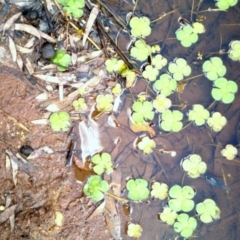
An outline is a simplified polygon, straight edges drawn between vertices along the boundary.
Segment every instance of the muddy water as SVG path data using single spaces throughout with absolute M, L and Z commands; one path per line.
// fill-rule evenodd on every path
M 141 134 L 136 134 L 128 130 L 127 110 L 133 102 L 132 95 L 136 99 L 137 94 L 146 90 L 146 85 L 141 78 L 132 90 L 132 94 L 128 91 L 125 92 L 125 104 L 117 119 L 122 127 L 116 128 L 111 128 L 106 124 L 107 120 L 105 116 L 100 120 L 104 147 L 110 150 L 114 148 L 113 140 L 117 137 L 122 138 L 118 154 L 114 160 L 122 175 L 122 189 L 124 189 L 126 178 L 131 177 L 136 178 L 140 177 L 146 179 L 150 184 L 153 180 L 167 183 L 169 187 L 175 184 L 191 185 L 197 191 L 194 200 L 196 204 L 207 198 L 213 199 L 221 210 L 221 219 L 210 224 L 202 224 L 199 220 L 197 229 L 194 234 L 195 239 L 227 239 L 232 240 L 240 238 L 239 212 L 240 180 L 239 174 L 240 166 L 240 158 L 236 157 L 237 162 L 230 162 L 220 156 L 220 149 L 227 144 L 232 144 L 239 147 L 240 130 L 239 126 L 240 108 L 240 97 L 238 92 L 233 103 L 227 105 L 217 101 L 210 109 L 211 113 L 217 111 L 227 118 L 228 122 L 221 132 L 215 134 L 208 126 L 197 127 L 192 124 L 188 125 L 187 112 L 191 109 L 193 104 L 201 104 L 207 108 L 212 104 L 213 100 L 211 96 L 212 83 L 203 75 L 188 82 L 183 91 L 174 93 L 170 97 L 174 105 L 179 105 L 187 101 L 187 106 L 181 111 L 185 114 L 184 121 L 184 129 L 178 133 L 166 133 L 159 128 L 159 119 L 157 115 L 153 122 L 156 135 L 153 139 L 157 142 L 157 147 L 149 157 L 132 148 L 134 139 Z M 231 41 L 240 39 L 239 25 L 233 24 L 240 24 L 240 5 L 226 11 L 206 11 L 210 8 L 216 8 L 213 1 L 188 1 L 184 0 L 172 1 L 165 1 L 152 0 L 148 1 L 139 1 L 135 9 L 135 16 L 147 16 L 153 21 L 164 13 L 174 12 L 151 24 L 153 33 L 145 40 L 151 45 L 158 44 L 161 48 L 161 54 L 170 62 L 179 57 L 185 58 L 192 69 L 191 77 L 202 74 L 202 63 L 214 55 L 220 57 L 227 68 L 226 79 L 235 81 L 239 87 L 240 63 L 231 61 L 227 53 Z M 157 215 L 167 203 L 166 201 L 155 201 L 151 200 L 136 204 L 132 202 L 132 222 L 139 223 L 144 230 L 140 239 L 174 239 L 176 235 L 171 227 L 169 227 L 158 220 Z M 224 182 L 231 188 L 230 192 L 210 185 L 203 177 L 192 179 L 187 177 L 183 178 L 183 172 L 180 166 L 181 159 L 193 153 L 199 154 L 207 164 L 207 173 Z M 130 37 L 125 30 L 118 31 L 122 28 L 118 24 L 114 24 L 113 16 L 117 17 L 126 24 L 126 14 L 130 12 L 134 5 L 128 1 L 103 1 L 114 12 L 107 25 L 112 29 L 109 34 L 128 58 L 127 47 L 130 43 Z M 180 26 L 178 22 L 179 16 L 191 22 L 196 22 L 197 17 L 202 17 L 206 32 L 200 35 L 198 42 L 189 48 L 183 48 L 175 37 L 175 32 Z M 167 153 L 160 153 L 158 149 L 164 149 L 170 151 L 176 151 L 177 155 L 173 157 Z M 161 74 L 167 72 L 167 68 L 161 69 Z M 202 54 L 202 60 L 198 58 L 198 53 Z M 128 239 L 127 235 L 123 233 L 123 239 Z M 194 216 L 196 212 L 192 211 L 189 215 Z M 223 50 L 224 54 L 219 54 L 219 50 Z M 154 94 L 150 93 L 150 98 L 154 98 Z M 179 109 L 177 106 L 171 109 Z M 194 12 L 190 13 L 193 7 Z

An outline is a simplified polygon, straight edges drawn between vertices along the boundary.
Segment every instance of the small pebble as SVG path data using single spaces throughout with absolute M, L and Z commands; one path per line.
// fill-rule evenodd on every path
M 32 147 L 28 145 L 24 145 L 26 146 L 22 146 L 20 149 L 20 153 L 23 155 L 27 157 L 34 151 Z
M 48 43 L 46 43 L 42 45 L 42 57 L 45 59 L 51 59 L 55 54 L 55 50 L 52 44 Z

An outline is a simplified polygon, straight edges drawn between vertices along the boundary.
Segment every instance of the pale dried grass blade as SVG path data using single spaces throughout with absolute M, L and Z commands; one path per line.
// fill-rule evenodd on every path
M 23 67 L 23 62 L 21 57 L 18 53 L 17 58 L 17 62 L 19 69 L 21 69 L 22 71 Z
M 34 76 L 35 77 L 40 79 L 41 80 L 52 83 L 59 84 L 62 82 L 60 81 L 59 77 L 45 75 L 37 74 L 33 74 Z
M 19 46 L 20 45 L 16 45 L 17 50 L 22 53 L 26 54 L 27 53 L 32 53 L 33 52 L 33 48 L 31 49 Z
M 10 36 L 8 36 L 9 44 L 9 49 L 11 53 L 13 61 L 14 62 L 18 61 L 17 60 L 17 53 L 16 46 L 13 40 Z
M 47 119 L 38 119 L 36 120 L 32 120 L 31 123 L 37 125 L 47 125 L 49 123 Z
M 10 224 L 11 232 L 13 232 L 15 224 L 15 214 L 12 214 L 9 218 Z
M 39 30 L 38 30 L 41 37 L 48 41 L 49 42 L 54 43 L 57 41 L 45 33 Z
M 37 38 L 34 37 L 30 38 L 30 39 L 24 46 L 25 48 L 29 48 L 34 47 L 35 41 L 35 39 Z
M 99 12 L 99 9 L 97 5 L 95 5 L 91 11 L 88 21 L 86 25 L 85 32 L 84 34 L 82 43 L 83 45 L 84 46 L 88 37 L 92 27 L 96 19 Z
M 6 150 L 6 152 L 8 155 L 10 159 L 12 170 L 12 174 L 13 180 L 15 187 L 17 184 L 17 177 L 18 169 L 18 165 L 13 159 L 13 154 L 8 150 Z
M 31 75 L 35 72 L 34 71 L 33 67 L 28 57 L 26 57 L 25 67 L 26 67 L 30 75 Z
M 21 12 L 18 13 L 9 18 L 4 25 L 3 30 L 4 32 L 9 29 L 12 25 L 22 14 Z
M 59 100 L 62 101 L 63 101 L 64 96 L 63 89 L 64 85 L 63 84 L 59 84 Z
M 16 29 L 14 30 L 20 31 L 24 31 L 30 34 L 35 36 L 40 39 L 41 39 L 41 36 L 38 30 L 34 27 L 30 25 L 26 24 L 19 23 L 15 23 L 14 28 Z
M 9 171 L 11 166 L 11 163 L 9 158 L 7 154 L 6 156 L 6 160 L 5 167 L 7 171 Z
M 8 220 L 11 215 L 14 214 L 14 213 L 16 209 L 17 205 L 18 204 L 14 205 L 4 210 L 0 215 L 0 224 L 1 224 L 7 220 Z

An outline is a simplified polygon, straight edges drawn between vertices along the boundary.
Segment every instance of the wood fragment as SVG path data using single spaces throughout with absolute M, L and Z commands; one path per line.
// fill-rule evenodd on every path
M 13 62 L 16 62 L 17 60 L 17 53 L 16 46 L 13 40 L 9 35 L 8 37 L 9 45 L 9 49 L 12 56 Z

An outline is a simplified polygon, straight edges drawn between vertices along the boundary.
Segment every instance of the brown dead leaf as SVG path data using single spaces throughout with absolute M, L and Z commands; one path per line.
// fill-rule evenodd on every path
M 21 69 L 22 71 L 23 67 L 23 62 L 21 57 L 18 53 L 17 58 L 17 62 L 19 69 Z
M 57 41 L 45 33 L 39 30 L 38 30 L 41 37 L 48 41 L 49 42 L 54 43 Z
M 9 35 L 8 37 L 9 45 L 9 49 L 11 53 L 13 61 L 14 62 L 18 61 L 17 60 L 17 52 L 15 44 L 13 40 Z
M 7 20 L 5 24 L 4 25 L 3 30 L 4 32 L 9 29 L 12 25 L 22 14 L 20 11 L 19 13 L 15 14 Z
M 17 205 L 18 204 L 14 205 L 6 209 L 1 213 L 0 214 L 0 224 L 1 224 L 10 218 L 10 215 L 11 217 L 14 213 L 16 209 Z
M 38 30 L 34 27 L 30 25 L 21 23 L 15 23 L 14 25 L 14 29 L 18 31 L 23 31 L 35 36 L 39 39 L 41 39 L 41 36 Z
M 33 76 L 37 77 L 35 78 L 39 78 L 39 79 L 47 82 L 59 84 L 61 82 L 59 78 L 60 77 L 52 76 L 37 74 L 33 74 Z
M 33 52 L 33 48 L 31 49 L 19 46 L 20 45 L 16 45 L 17 50 L 20 52 L 25 54 L 26 53 L 32 53 Z
M 24 48 L 29 48 L 34 47 L 36 37 L 35 39 L 35 37 L 31 37 L 28 42 L 24 45 Z
M 27 69 L 29 74 L 31 75 L 35 72 L 34 71 L 33 67 L 28 57 L 26 57 L 25 66 Z

